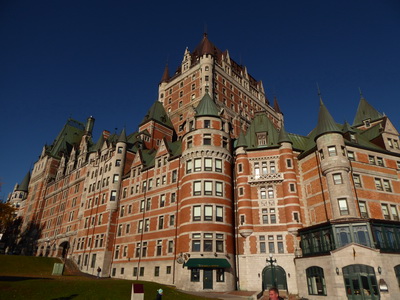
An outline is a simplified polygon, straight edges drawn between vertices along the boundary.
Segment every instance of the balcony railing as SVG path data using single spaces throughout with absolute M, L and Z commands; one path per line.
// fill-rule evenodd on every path
M 252 184 L 260 183 L 279 182 L 283 181 L 284 178 L 282 173 L 269 173 L 271 174 L 253 175 L 249 176 L 249 183 L 254 183 Z

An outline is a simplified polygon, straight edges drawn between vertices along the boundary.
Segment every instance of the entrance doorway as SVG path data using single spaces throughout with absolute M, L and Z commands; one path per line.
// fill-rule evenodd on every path
M 379 291 L 375 274 L 373 267 L 365 265 L 350 265 L 343 268 L 343 274 L 347 297 L 348 299 L 353 300 L 376 300 L 380 299 Z
M 275 287 L 279 289 L 277 290 L 283 290 L 287 291 L 287 282 L 286 273 L 284 269 L 282 267 L 278 266 L 268 266 L 263 269 L 262 276 L 262 286 L 263 290 L 267 290 L 272 287 Z
M 203 272 L 203 289 L 213 289 L 213 269 L 204 269 Z
M 69 242 L 67 241 L 65 241 L 59 245 L 59 249 L 60 253 L 56 256 L 61 256 L 62 258 L 66 258 L 69 248 Z

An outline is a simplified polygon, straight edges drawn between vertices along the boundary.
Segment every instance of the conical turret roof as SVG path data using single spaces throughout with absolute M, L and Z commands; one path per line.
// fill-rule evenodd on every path
M 166 64 L 163 75 L 161 81 L 161 83 L 166 82 L 168 82 L 170 78 L 169 73 L 169 71 L 168 64 Z
M 334 132 L 341 133 L 341 132 L 340 128 L 339 128 L 331 115 L 321 99 L 320 100 L 320 106 L 318 120 L 318 124 L 315 132 L 315 136 L 314 140 L 315 140 L 320 136 L 327 133 L 332 133 Z
M 353 126 L 361 124 L 364 120 L 371 119 L 371 121 L 379 119 L 383 117 L 384 116 L 380 113 L 372 106 L 366 101 L 364 97 L 361 97 L 355 117 L 353 122 Z
M 29 170 L 28 172 L 25 176 L 21 183 L 19 184 L 17 189 L 15 190 L 17 191 L 28 192 L 28 188 L 30 180 L 31 174 Z
M 208 93 L 206 93 L 200 101 L 197 107 L 196 108 L 196 117 L 205 116 L 219 117 L 219 110 L 217 106 Z
M 293 143 L 290 139 L 288 133 L 287 133 L 283 124 L 283 122 L 281 128 L 281 129 L 279 133 L 278 140 L 278 144 L 280 144 L 284 142 L 287 142 L 293 144 Z
M 125 128 L 123 128 L 120 135 L 119 136 L 118 141 L 116 142 L 120 142 L 127 143 L 127 138 Z
M 247 147 L 247 144 L 245 136 L 243 132 L 244 131 L 241 131 L 238 138 L 237 142 L 236 147 Z

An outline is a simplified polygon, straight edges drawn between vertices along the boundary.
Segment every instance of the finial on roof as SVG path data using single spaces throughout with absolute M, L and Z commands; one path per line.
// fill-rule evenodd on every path
M 208 23 L 204 22 L 204 34 L 203 32 L 204 37 L 207 37 L 207 24 Z
M 357 89 L 359 89 L 360 99 L 365 99 L 363 95 L 360 87 Z
M 318 96 L 320 100 L 320 102 L 322 102 L 322 98 L 320 88 L 318 82 L 316 83 L 317 87 Z

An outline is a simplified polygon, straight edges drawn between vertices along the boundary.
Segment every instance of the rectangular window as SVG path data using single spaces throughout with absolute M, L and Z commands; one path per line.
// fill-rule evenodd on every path
M 335 185 L 343 184 L 343 182 L 342 175 L 339 173 L 335 174 L 333 174 L 333 181 Z
M 177 180 L 177 172 L 178 171 L 174 170 L 172 172 L 172 180 L 171 178 L 172 183 L 175 183 Z
M 219 222 L 223 222 L 223 207 L 221 206 L 216 206 L 216 221 Z
M 175 224 L 175 215 L 170 215 L 169 221 L 169 225 L 172 226 L 176 225 Z
M 115 183 L 119 181 L 119 175 L 118 174 L 114 174 L 113 179 L 113 183 Z
M 138 269 L 139 268 L 135 267 L 133 269 L 133 277 L 136 277 L 138 273 Z
M 193 221 L 201 221 L 201 206 L 194 206 L 193 209 Z
M 222 172 L 222 160 L 220 159 L 215 159 L 215 171 L 218 172 Z
M 380 191 L 384 191 L 383 190 L 382 182 L 380 178 L 376 178 L 374 179 L 375 183 L 376 189 Z
M 193 141 L 192 137 L 188 137 L 187 142 L 187 147 L 188 149 L 192 147 L 193 145 Z
M 200 269 L 196 268 L 192 268 L 191 271 L 191 282 L 200 282 Z
M 362 187 L 361 180 L 361 178 L 359 174 L 353 174 L 353 179 L 355 187 Z
M 203 137 L 203 145 L 211 145 L 211 134 L 204 134 Z
M 347 200 L 346 198 L 342 198 L 338 199 L 338 200 L 340 215 L 348 215 L 349 213 L 348 207 Z
M 396 205 L 390 205 L 391 213 L 393 221 L 394 220 L 399 221 L 399 218 L 397 209 Z
M 382 210 L 383 215 L 384 219 L 388 219 L 389 221 L 390 217 L 389 211 L 388 209 L 388 205 L 386 204 L 381 204 Z
M 292 160 L 290 159 L 286 159 L 286 162 L 287 168 L 292 168 Z
M 141 233 L 142 232 L 143 224 L 143 220 L 139 220 L 138 225 L 138 233 Z
M 290 192 L 295 192 L 296 191 L 295 186 L 295 184 L 294 183 L 290 183 L 289 186 Z
M 374 164 L 376 164 L 375 159 L 375 157 L 370 155 L 369 155 L 368 159 L 370 164 L 376 165 Z
M 168 253 L 172 253 L 173 251 L 173 241 L 168 241 Z
M 207 171 L 212 171 L 212 158 L 205 158 L 204 161 L 204 170 Z
M 194 171 L 197 172 L 201 171 L 201 158 L 198 158 L 194 159 Z
M 166 274 L 171 274 L 171 266 L 167 266 L 166 269 Z
M 150 221 L 151 220 L 147 219 L 145 221 L 145 229 L 144 227 L 145 232 L 148 232 L 149 230 L 150 225 Z
M 210 128 L 211 126 L 211 124 L 210 120 L 204 120 L 204 128 Z
M 385 180 L 384 178 L 383 182 L 383 186 L 385 191 L 388 192 L 392 192 L 392 188 L 391 187 L 390 182 L 389 180 Z
M 377 165 L 382 166 L 384 166 L 384 162 L 382 157 L 377 157 L 376 162 L 377 160 Z
M 223 187 L 222 189 L 223 185 L 222 182 L 216 182 L 216 196 L 222 196 L 223 194 Z
M 116 191 L 114 190 L 112 191 L 111 192 L 110 197 L 110 201 L 115 201 L 116 199 Z
M 277 242 L 278 249 L 278 253 L 284 253 L 284 246 L 283 242 Z
M 355 156 L 354 152 L 350 151 L 347 151 L 347 155 L 349 160 L 351 161 L 355 161 Z
M 204 181 L 204 195 L 212 195 L 212 181 Z
M 162 240 L 158 240 L 157 243 L 156 255 L 159 256 L 161 256 L 162 252 Z
M 145 200 L 141 200 L 140 205 L 140 212 L 143 212 L 145 208 Z
M 225 280 L 225 272 L 223 268 L 219 268 L 217 269 L 216 270 L 216 282 L 224 282 Z
M 200 240 L 192 240 L 192 252 L 200 252 L 201 245 Z
M 146 211 L 149 211 L 151 208 L 151 198 L 148 198 L 146 201 Z
M 328 155 L 331 156 L 335 156 L 337 155 L 336 146 L 328 146 Z
M 158 228 L 159 230 L 163 229 L 164 225 L 164 216 L 159 216 L 158 224 Z
M 164 207 L 165 205 L 165 194 L 161 194 L 163 195 L 160 195 L 160 207 Z
M 206 252 L 212 252 L 213 250 L 213 241 L 211 240 L 204 240 L 203 251 Z
M 176 201 L 176 194 L 175 193 L 171 193 L 170 202 L 173 203 Z
M 362 218 L 368 218 L 368 214 L 367 210 L 366 203 L 365 201 L 359 201 L 359 205 L 360 213 Z
M 212 221 L 213 217 L 213 206 L 209 205 L 205 205 L 204 208 L 204 220 L 207 221 Z
M 266 249 L 265 236 L 259 236 L 260 244 L 260 253 L 266 253 Z
M 271 224 L 276 224 L 277 222 L 275 211 L 275 208 L 270 208 L 270 220 Z
M 274 242 L 268 242 L 269 252 L 270 253 L 275 253 L 275 246 Z
M 144 276 L 144 267 L 140 267 L 139 276 Z
M 192 172 L 193 164 L 192 160 L 188 160 L 186 163 L 186 174 L 190 174 Z
M 194 182 L 193 183 L 193 194 L 194 196 L 198 196 L 201 195 L 201 181 L 196 181 Z

